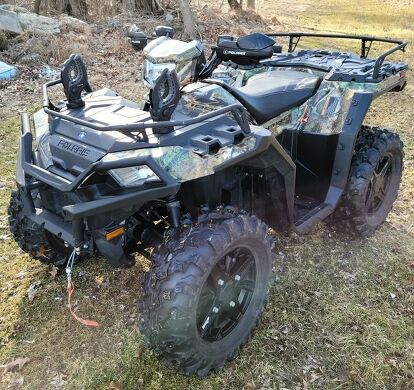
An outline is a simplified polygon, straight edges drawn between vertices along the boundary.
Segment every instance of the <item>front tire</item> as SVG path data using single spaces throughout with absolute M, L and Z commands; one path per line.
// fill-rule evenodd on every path
M 178 366 L 186 373 L 204 376 L 211 370 L 220 370 L 226 360 L 234 359 L 240 348 L 248 339 L 252 331 L 256 326 L 267 296 L 271 280 L 273 257 L 272 252 L 273 240 L 267 233 L 267 226 L 256 217 L 228 208 L 205 215 L 196 226 L 183 230 L 177 239 L 163 244 L 156 253 L 151 271 L 145 276 L 145 296 L 141 306 L 142 316 L 141 330 L 149 344 L 159 357 L 166 362 Z
M 21 199 L 21 189 L 12 192 L 8 209 L 8 213 L 9 229 L 19 247 L 33 258 L 45 264 L 52 264 L 59 267 L 63 267 L 70 253 L 69 249 L 65 247 L 63 241 L 53 235 L 47 231 L 41 226 L 33 222 L 26 217 L 23 210 L 23 203 Z
M 403 169 L 403 144 L 398 135 L 382 128 L 363 126 L 361 130 L 356 143 L 354 156 L 346 189 L 336 212 L 333 218 L 334 222 L 347 231 L 365 237 L 372 235 L 382 224 L 391 210 L 394 202 L 397 197 Z

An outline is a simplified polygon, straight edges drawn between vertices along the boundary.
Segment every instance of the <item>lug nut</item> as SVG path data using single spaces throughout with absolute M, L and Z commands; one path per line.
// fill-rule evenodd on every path
M 241 278 L 240 275 L 235 275 L 235 279 L 236 281 L 240 281 Z
M 235 307 L 235 302 L 234 301 L 230 301 L 229 305 L 231 306 L 229 307 Z
M 223 284 L 224 286 L 224 281 L 221 279 L 218 280 L 218 285 L 222 286 Z
M 219 309 L 217 307 L 213 307 L 212 311 L 214 312 L 212 313 L 218 313 Z

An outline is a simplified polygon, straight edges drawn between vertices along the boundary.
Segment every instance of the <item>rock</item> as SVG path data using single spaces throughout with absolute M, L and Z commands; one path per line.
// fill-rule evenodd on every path
M 55 34 L 56 33 L 60 33 L 60 25 L 59 21 L 49 17 L 44 16 L 31 13 L 18 13 L 18 19 L 23 30 L 35 31 L 39 32 Z
M 165 20 L 168 22 L 170 22 L 174 20 L 175 19 L 173 15 L 171 13 L 167 13 L 165 16 Z
M 19 13 L 29 13 L 31 12 L 27 9 L 26 8 L 15 5 L 9 4 L 2 4 L 4 5 L 0 5 L 0 9 L 2 9 L 8 11 Z
M 39 73 L 39 75 L 41 78 L 48 79 L 58 79 L 60 76 L 61 69 L 54 69 L 49 66 L 50 65 L 46 65 L 42 67 Z
M 106 26 L 109 28 L 121 28 L 123 24 L 123 23 L 119 16 L 115 16 L 107 22 Z
M 5 8 L 4 6 L 0 8 L 0 30 L 4 30 L 12 33 L 19 34 L 23 33 L 25 31 L 33 31 L 45 33 L 60 33 L 60 22 L 52 18 L 28 12 L 27 10 L 21 7 L 12 7 L 12 6 Z
M 14 12 L 8 11 L 0 8 L 0 30 L 3 30 L 12 33 L 17 34 L 21 34 L 23 31 L 22 27 L 18 18 L 18 14 Z
M 15 61 L 22 64 L 31 65 L 42 65 L 44 61 L 42 57 L 37 53 L 29 53 L 23 52 L 18 55 L 15 59 Z
M 77 31 L 79 31 L 83 32 L 87 28 L 88 24 L 85 22 L 79 19 L 69 16 L 62 16 L 60 19 L 60 26 L 61 28 L 66 27 L 68 27 Z
M 12 66 L 0 61 L 0 80 L 8 80 L 12 79 L 16 76 L 17 72 L 16 68 Z

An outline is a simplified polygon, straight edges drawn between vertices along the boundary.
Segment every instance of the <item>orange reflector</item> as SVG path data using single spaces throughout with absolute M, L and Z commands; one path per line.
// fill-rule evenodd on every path
M 113 239 L 125 233 L 125 228 L 121 226 L 110 232 L 106 233 L 105 237 L 108 241 Z

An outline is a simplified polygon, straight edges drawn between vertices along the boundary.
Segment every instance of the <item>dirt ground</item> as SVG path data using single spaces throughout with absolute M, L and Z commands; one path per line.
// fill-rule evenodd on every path
M 10 192 L 14 187 L 15 160 L 19 109 L 33 111 L 40 107 L 42 78 L 38 76 L 45 63 L 56 69 L 72 51 L 80 52 L 86 59 L 93 88 L 110 87 L 127 97 L 137 101 L 143 90 L 140 81 L 140 58 L 129 47 L 124 37 L 127 25 L 135 19 L 148 31 L 165 20 L 138 18 L 118 18 L 92 25 L 84 32 L 69 30 L 57 37 L 23 36 L 13 41 L 9 51 L 0 53 L 0 59 L 18 65 L 20 75 L 14 82 L 0 82 L 0 367 L 19 359 L 22 368 L 3 374 L 6 367 L 0 368 L 0 389 L 247 389 L 414 389 L 414 125 L 414 87 L 411 83 L 402 93 L 389 93 L 375 101 L 366 120 L 366 124 L 379 124 L 399 132 L 405 144 L 405 169 L 399 196 L 392 212 L 383 227 L 370 239 L 351 239 L 344 233 L 321 224 L 310 236 L 282 235 L 276 237 L 276 282 L 259 328 L 236 360 L 226 365 L 223 371 L 203 379 L 184 376 L 172 369 L 164 367 L 143 344 L 142 336 L 137 332 L 135 302 L 141 292 L 140 287 L 147 264 L 143 260 L 129 270 L 114 270 L 103 259 L 89 259 L 75 266 L 76 299 L 79 315 L 99 321 L 98 329 L 83 328 L 70 317 L 65 306 L 65 275 L 35 262 L 17 248 L 8 231 L 6 212 Z M 211 2 L 193 1 L 199 9 L 202 36 L 211 42 L 216 34 L 223 32 L 239 33 L 263 29 L 355 33 L 405 38 L 412 43 L 414 36 L 414 9 L 412 1 L 301 0 L 297 2 L 261 0 L 257 4 L 260 17 L 228 15 L 225 5 L 220 9 L 220 0 L 212 10 Z M 414 65 L 414 50 L 409 46 L 407 52 L 395 57 Z M 309 46 L 336 47 L 337 43 L 310 39 Z

